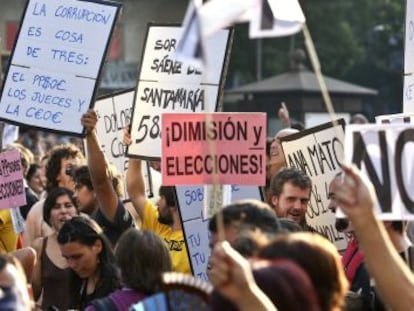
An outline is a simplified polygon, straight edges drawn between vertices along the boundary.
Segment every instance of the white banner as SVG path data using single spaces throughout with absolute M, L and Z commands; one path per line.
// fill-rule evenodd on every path
M 412 161 L 414 153 L 414 129 L 413 125 L 407 124 L 396 124 L 384 125 L 376 124 L 356 125 L 347 126 L 345 137 L 345 159 L 347 163 L 354 163 L 370 179 L 374 186 L 378 199 L 378 204 L 376 208 L 380 218 L 384 220 L 389 220 L 414 219 L 414 198 L 412 189 L 414 189 L 414 162 Z
M 0 118 L 7 122 L 26 125 L 43 129 L 79 136 L 83 135 L 83 128 L 80 122 L 80 118 L 92 105 L 97 86 L 97 79 L 100 73 L 110 37 L 118 15 L 120 4 L 105 2 L 70 0 L 29 0 L 25 11 L 2 90 L 0 105 Z
M 336 126 L 331 123 L 326 123 L 280 139 L 283 150 L 288 167 L 296 167 L 306 173 L 312 180 L 312 189 L 307 211 L 307 221 L 309 225 L 328 238 L 340 251 L 346 248 L 347 240 L 345 234 L 337 231 L 335 227 L 335 214 L 328 209 L 329 202 L 328 193 L 330 183 L 341 170 L 340 165 L 344 158 L 344 149 L 343 145 L 344 137 L 344 129 L 345 123 L 341 118 Z
M 226 64 L 228 42 L 230 34 L 230 30 L 222 30 L 213 36 L 205 47 L 209 51 L 209 55 L 214 55 L 215 59 L 208 68 L 209 72 L 208 76 L 192 66 L 173 59 L 173 55 L 181 33 L 181 27 L 175 26 L 163 26 L 149 25 L 141 65 L 140 74 L 133 111 L 131 131 L 132 144 L 127 148 L 127 155 L 150 159 L 161 159 L 161 116 L 163 112 L 213 112 L 217 110 L 218 95 L 223 82 L 221 78 Z

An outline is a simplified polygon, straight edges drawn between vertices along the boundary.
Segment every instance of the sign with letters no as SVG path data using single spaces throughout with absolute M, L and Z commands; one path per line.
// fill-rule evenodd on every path
M 10 123 L 21 124 L 43 129 L 82 137 L 84 130 L 80 122 L 81 115 L 92 106 L 97 88 L 97 80 L 101 70 L 111 34 L 118 15 L 120 4 L 102 1 L 57 0 L 28 0 L 2 90 L 0 104 L 0 118 Z
M 348 163 L 354 163 L 372 182 L 378 198 L 376 209 L 381 220 L 389 220 L 414 219 L 414 200 L 412 188 L 414 190 L 414 164 L 413 160 L 414 150 L 414 126 L 411 124 L 372 124 L 358 125 L 355 124 L 347 126 L 345 134 L 345 158 Z
M 173 55 L 181 35 L 182 28 L 178 26 L 171 26 L 149 25 L 147 33 L 144 52 L 142 58 L 139 78 L 133 111 L 131 130 L 132 143 L 127 150 L 127 155 L 148 159 L 161 159 L 161 114 L 165 112 L 213 112 L 218 110 L 217 104 L 223 84 L 222 76 L 227 64 L 229 39 L 232 32 L 227 29 L 221 30 L 211 37 L 205 47 L 209 55 L 214 55 L 215 59 L 209 62 L 208 73 L 195 68 L 191 65 L 176 60 Z

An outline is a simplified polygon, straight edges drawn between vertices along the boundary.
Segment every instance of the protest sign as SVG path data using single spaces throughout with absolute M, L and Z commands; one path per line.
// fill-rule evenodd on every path
M 414 126 L 410 124 L 374 124 L 356 125 L 347 126 L 345 137 L 345 159 L 347 163 L 354 163 L 369 179 L 372 182 L 378 198 L 376 209 L 379 215 L 380 219 L 389 220 L 414 219 L 414 204 L 412 192 L 414 185 L 414 169 L 412 160 L 414 153 Z
M 101 144 L 101 148 L 108 162 L 116 167 L 119 173 L 120 173 L 125 185 L 125 176 L 128 165 L 128 158 L 125 157 L 125 151 L 126 147 L 123 143 L 124 128 L 130 124 L 134 94 L 134 90 L 131 89 L 100 98 L 96 101 L 94 109 L 97 111 L 98 119 L 96 126 L 97 135 Z M 124 198 L 127 198 L 126 188 L 124 190 Z
M 18 207 L 26 204 L 26 199 L 23 180 L 23 168 L 21 163 L 21 159 L 19 151 L 15 150 L 11 150 L 6 152 L 0 153 L 0 209 L 5 209 Z
M 213 113 L 209 114 L 197 113 L 188 114 L 170 113 L 164 113 L 162 119 L 163 138 L 162 143 L 162 185 L 216 184 L 231 184 L 254 185 L 260 186 L 265 184 L 266 164 L 265 142 L 266 138 L 266 113 Z
M 108 163 L 114 165 L 122 176 L 123 183 L 125 184 L 126 173 L 128 166 L 129 158 L 125 157 L 126 146 L 123 142 L 124 128 L 130 124 L 132 112 L 132 108 L 135 90 L 133 88 L 103 97 L 97 100 L 94 107 L 98 116 L 98 121 L 96 127 L 97 135 L 101 144 L 101 148 Z M 143 174 L 146 185 L 147 197 L 153 197 L 153 190 L 150 169 L 148 164 L 142 166 Z M 124 186 L 124 199 L 129 199 Z
M 396 114 L 392 114 L 375 116 L 376 123 L 379 124 L 395 124 L 410 123 L 414 123 L 414 113 L 398 113 Z
M 10 123 L 28 125 L 33 127 L 82 137 L 84 130 L 80 122 L 81 116 L 92 106 L 97 88 L 97 82 L 109 43 L 109 39 L 118 15 L 120 5 L 112 2 L 106 2 L 71 0 L 28 0 L 2 90 L 0 104 L 0 119 L 5 120 Z
M 207 280 L 208 278 L 206 273 L 208 261 L 210 255 L 209 238 L 209 232 L 208 227 L 209 217 L 206 217 L 203 211 L 205 196 L 205 186 L 176 186 L 177 201 L 179 206 L 187 248 L 192 269 L 193 275 L 202 279 Z M 263 197 L 259 187 L 251 186 L 243 186 L 235 185 L 231 187 L 231 203 L 243 199 L 254 199 L 262 201 Z
M 132 144 L 127 149 L 127 155 L 148 159 L 159 159 L 161 155 L 161 114 L 165 112 L 213 112 L 218 110 L 217 104 L 222 92 L 223 81 L 222 77 L 228 62 L 228 47 L 231 30 L 220 30 L 205 47 L 209 51 L 209 55 L 214 55 L 215 59 L 208 68 L 209 75 L 192 66 L 174 59 L 173 55 L 181 33 L 181 27 L 171 26 L 149 25 L 147 32 L 137 88 L 133 110 L 131 133 Z
M 341 118 L 336 125 L 330 122 L 311 128 L 305 130 L 295 134 L 280 138 L 281 143 L 286 161 L 288 167 L 295 167 L 300 169 L 308 175 L 312 181 L 312 188 L 306 216 L 308 224 L 325 236 L 340 250 L 346 249 L 347 239 L 345 234 L 337 231 L 335 227 L 335 214 L 328 209 L 329 202 L 328 193 L 330 183 L 341 170 L 340 165 L 344 158 L 344 131 L 345 121 Z
M 404 81 L 403 100 L 403 112 L 406 113 L 414 113 L 414 72 L 412 73 L 404 76 Z
M 414 74 L 414 0 L 406 0 L 406 7 L 405 30 L 405 45 L 404 70 L 405 74 Z

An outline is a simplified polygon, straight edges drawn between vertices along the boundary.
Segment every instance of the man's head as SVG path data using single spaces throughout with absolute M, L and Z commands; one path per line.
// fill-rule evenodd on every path
M 306 216 L 307 207 L 311 193 L 312 183 L 310 179 L 305 173 L 298 169 L 294 168 L 284 168 L 277 173 L 272 179 L 270 188 L 271 194 L 271 203 L 278 217 L 285 217 L 293 220 L 303 227 L 306 222 L 305 216 Z
M 268 204 L 257 200 L 242 200 L 229 204 L 221 209 L 226 239 L 230 243 L 237 249 L 237 245 L 244 247 L 237 242 L 249 240 L 249 233 L 262 233 L 266 235 L 281 232 L 282 228 L 276 216 Z M 211 233 L 210 246 L 213 247 L 218 242 L 217 213 L 209 220 L 209 230 Z
M 77 168 L 73 173 L 73 178 L 75 185 L 75 189 L 74 194 L 78 206 L 80 211 L 89 215 L 95 212 L 97 208 L 97 200 L 95 191 L 94 191 L 88 167 L 84 165 Z
M 60 187 L 64 187 L 69 189 L 73 191 L 75 186 L 73 179 L 73 170 L 78 166 L 84 164 L 85 160 L 83 153 L 81 152 L 79 148 L 72 144 L 64 144 L 56 146 L 52 149 L 49 155 L 46 169 L 47 187 L 48 192 L 51 188 Z
M 328 194 L 329 203 L 328 208 L 331 212 L 336 213 L 336 211 L 338 207 L 338 203 L 336 199 L 336 195 L 335 192 L 337 188 L 341 185 L 342 181 L 342 173 L 338 173 L 332 180 L 329 185 Z M 336 218 L 335 223 L 335 227 L 337 231 L 342 232 L 348 232 L 352 231 L 352 228 L 348 219 L 344 218 Z
M 158 221 L 163 224 L 172 226 L 174 223 L 174 214 L 178 212 L 177 206 L 175 198 L 174 187 L 170 186 L 161 186 L 159 189 L 159 198 L 157 202 L 158 211 L 159 215 L 158 217 Z

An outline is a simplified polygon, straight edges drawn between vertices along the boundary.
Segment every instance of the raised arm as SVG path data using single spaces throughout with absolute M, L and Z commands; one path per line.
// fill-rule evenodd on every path
M 144 218 L 144 211 L 147 200 L 145 190 L 145 186 L 144 179 L 142 173 L 142 161 L 139 159 L 130 158 L 128 164 L 128 168 L 126 174 L 126 185 L 128 194 L 132 204 L 142 221 Z M 124 144 L 129 145 L 131 144 L 131 138 L 128 127 L 124 131 L 124 138 L 123 140 Z
M 104 154 L 99 145 L 98 138 L 96 134 L 96 124 L 98 119 L 95 110 L 90 109 L 82 116 L 81 121 L 86 130 L 87 158 L 92 184 L 98 200 L 99 206 L 102 212 L 109 221 L 114 221 L 117 209 L 119 199 L 112 184 L 111 176 L 109 176 L 109 172 Z
M 372 184 L 362 176 L 356 167 L 344 166 L 345 175 L 343 183 L 335 190 L 339 206 L 352 222 L 358 239 L 359 244 L 365 255 L 365 260 L 369 274 L 374 279 L 379 292 L 384 302 L 394 311 L 399 311 L 410 310 L 414 304 L 414 276 L 397 252 L 393 246 L 386 232 L 383 224 L 377 219 L 373 208 L 376 201 L 376 195 Z

